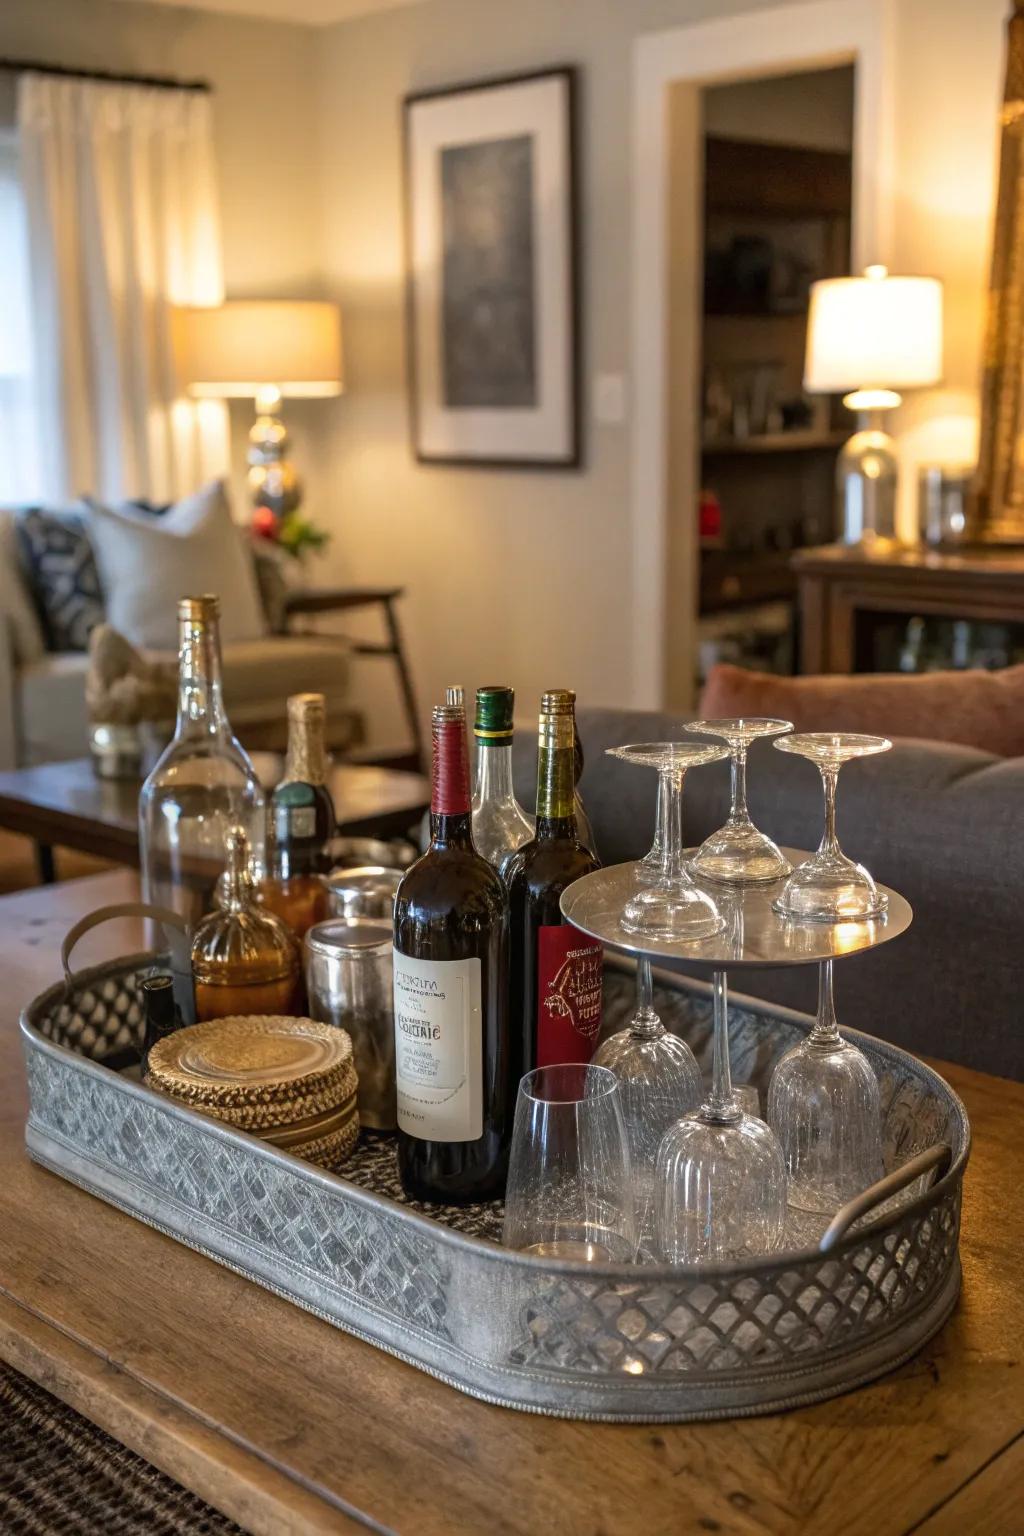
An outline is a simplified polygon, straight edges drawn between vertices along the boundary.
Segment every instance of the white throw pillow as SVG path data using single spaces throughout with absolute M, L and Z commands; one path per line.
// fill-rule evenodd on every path
M 245 543 L 246 534 L 233 523 L 223 483 L 215 481 L 158 517 L 140 514 L 129 507 L 115 510 L 92 502 L 89 509 L 89 529 L 105 593 L 107 621 L 135 645 L 152 650 L 175 650 L 177 645 L 176 601 L 185 595 L 217 594 L 221 602 L 221 638 L 225 644 L 262 638 L 267 632 L 251 554 Z

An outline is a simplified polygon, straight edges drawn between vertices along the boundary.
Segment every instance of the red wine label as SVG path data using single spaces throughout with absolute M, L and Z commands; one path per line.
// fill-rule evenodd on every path
M 538 1010 L 537 1066 L 544 1066 L 568 1062 L 588 1062 L 592 1056 L 601 1024 L 602 1012 L 603 951 L 601 945 L 568 924 L 540 926 L 537 939 Z
M 394 1005 L 398 1125 L 405 1133 L 420 1139 L 448 1142 L 475 1141 L 483 1134 L 482 1094 L 483 1090 L 481 985 L 481 961 L 477 958 L 455 961 L 432 961 L 404 955 L 393 951 Z

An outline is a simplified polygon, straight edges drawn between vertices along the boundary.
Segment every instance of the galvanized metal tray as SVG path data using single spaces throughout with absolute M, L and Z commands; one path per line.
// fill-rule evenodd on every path
M 908 1358 L 942 1325 L 956 1301 L 960 1274 L 957 1250 L 962 1178 L 969 1151 L 969 1129 L 962 1103 L 937 1074 L 895 1047 L 849 1032 L 869 1054 L 881 1080 L 887 1168 L 915 1175 L 910 1188 L 878 1205 L 902 1177 L 874 1195 L 870 1211 L 849 1210 L 817 1248 L 822 1229 L 792 1228 L 788 1251 L 742 1264 L 689 1268 L 553 1262 L 500 1247 L 500 1205 L 426 1211 L 401 1197 L 392 1144 L 382 1136 L 366 1138 L 340 1175 L 333 1175 L 159 1096 L 102 1063 L 137 1041 L 142 1025 L 137 983 L 158 957 L 139 955 L 87 971 L 37 997 L 21 1018 L 31 1104 L 25 1139 L 31 1156 L 45 1167 L 329 1321 L 476 1396 L 515 1408 L 583 1419 L 677 1421 L 773 1411 L 828 1397 L 870 1380 Z M 755 1083 L 764 1097 L 773 1061 L 812 1024 L 801 1015 L 740 998 L 730 1008 L 735 1079 Z M 687 1038 L 706 1068 L 711 1050 L 711 996 L 705 984 L 657 972 L 656 1004 L 667 1024 Z M 620 1028 L 632 1011 L 634 979 L 630 962 L 610 960 L 606 980 L 606 1031 Z

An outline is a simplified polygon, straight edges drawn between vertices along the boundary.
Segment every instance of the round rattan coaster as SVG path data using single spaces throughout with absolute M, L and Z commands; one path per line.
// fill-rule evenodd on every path
M 148 1055 L 147 1078 L 149 1085 L 195 1107 L 220 1108 L 288 1103 L 295 1098 L 312 1099 L 318 1094 L 336 1095 L 353 1069 L 352 1045 L 347 1031 L 306 1018 L 236 1015 L 208 1021 L 180 1030 L 157 1043 Z

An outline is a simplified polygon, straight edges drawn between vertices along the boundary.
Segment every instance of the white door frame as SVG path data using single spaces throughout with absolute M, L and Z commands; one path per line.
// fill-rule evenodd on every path
M 665 693 L 668 544 L 668 321 L 669 91 L 689 88 L 695 99 L 703 85 L 745 77 L 855 63 L 852 252 L 854 270 L 888 257 L 891 236 L 893 140 L 893 0 L 813 0 L 640 35 L 635 41 L 633 58 L 632 363 L 633 418 L 631 492 L 633 548 L 632 595 L 632 706 L 662 707 Z M 698 409 L 693 410 L 684 429 L 692 435 L 692 486 L 679 481 L 682 505 L 697 505 Z M 699 339 L 696 313 L 691 346 L 695 405 Z M 701 185 L 700 142 L 694 133 L 693 185 Z M 695 607 L 695 572 L 686 592 L 673 595 Z M 699 260 L 700 229 L 694 225 L 694 271 Z

